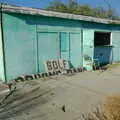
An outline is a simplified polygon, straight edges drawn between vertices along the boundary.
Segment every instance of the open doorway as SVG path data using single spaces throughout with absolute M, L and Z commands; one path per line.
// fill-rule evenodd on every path
M 94 34 L 94 59 L 100 60 L 98 61 L 102 64 L 106 64 L 111 62 L 112 58 L 112 49 L 111 45 L 112 47 L 111 32 L 103 32 L 95 31 Z
M 107 46 L 111 45 L 111 32 L 95 32 L 94 35 L 94 46 L 102 46 L 109 45 Z

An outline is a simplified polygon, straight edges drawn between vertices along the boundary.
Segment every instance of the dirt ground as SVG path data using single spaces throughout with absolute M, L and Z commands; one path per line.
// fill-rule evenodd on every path
M 18 83 L 17 85 L 17 89 L 5 102 L 1 107 L 0 105 L 0 120 L 79 120 L 79 117 L 81 113 L 85 113 L 91 111 L 91 109 L 95 108 L 95 106 L 100 104 L 106 97 L 110 95 L 119 94 L 120 92 L 120 65 L 113 65 L 113 66 L 109 68 L 109 70 L 103 72 L 99 71 L 86 72 L 80 73 L 70 76 L 63 76 L 55 77 L 44 79 L 30 81 L 26 81 L 22 83 Z M 3 98 L 3 97 L 8 93 L 2 93 L 4 94 L 0 94 L 0 102 Z M 63 110 L 63 105 L 65 108 L 65 113 Z

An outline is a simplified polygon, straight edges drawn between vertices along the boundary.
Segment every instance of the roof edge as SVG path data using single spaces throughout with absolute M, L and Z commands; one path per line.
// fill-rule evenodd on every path
M 63 18 L 67 19 L 78 20 L 90 22 L 100 23 L 107 24 L 120 24 L 120 21 L 118 20 L 114 20 L 99 18 L 87 16 L 79 15 L 72 14 L 68 13 L 64 13 L 51 11 L 43 10 L 35 8 L 23 7 L 11 5 L 1 4 L 2 10 L 4 12 L 19 13 L 23 14 L 38 15 L 52 17 Z

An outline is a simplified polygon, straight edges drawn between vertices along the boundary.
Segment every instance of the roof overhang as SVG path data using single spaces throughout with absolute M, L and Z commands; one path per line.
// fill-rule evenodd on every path
M 4 4 L 0 7 L 2 7 L 2 11 L 5 12 L 16 13 L 27 14 L 41 16 L 53 17 L 62 18 L 68 19 L 75 20 L 85 21 L 98 23 L 109 24 L 120 24 L 120 21 L 119 20 L 115 20 L 105 19 L 92 17 L 80 15 L 71 14 L 67 13 L 63 13 L 51 11 L 44 10 L 32 8 L 24 7 L 10 5 L 6 5 Z

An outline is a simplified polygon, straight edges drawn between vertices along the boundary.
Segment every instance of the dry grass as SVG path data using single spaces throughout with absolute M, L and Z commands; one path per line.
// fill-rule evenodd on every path
M 112 120 L 120 120 L 120 95 L 115 95 L 117 96 L 112 96 L 108 97 L 104 105 L 104 109 L 105 113 L 109 118 L 109 120 L 111 119 Z
M 98 107 L 94 110 L 95 111 L 88 114 L 84 115 L 85 114 L 82 114 L 80 119 L 78 120 L 120 120 L 120 95 L 115 95 L 117 96 L 112 96 L 108 97 L 103 105 L 103 107 Z

